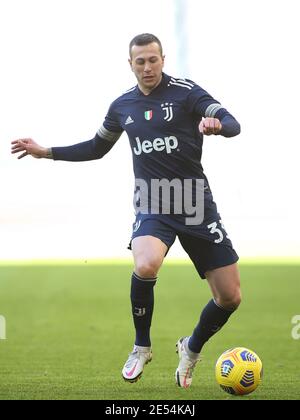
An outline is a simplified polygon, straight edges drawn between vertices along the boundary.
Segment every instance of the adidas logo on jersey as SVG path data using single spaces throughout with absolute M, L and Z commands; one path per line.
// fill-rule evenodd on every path
M 129 116 L 126 121 L 125 124 L 125 125 L 129 125 L 134 123 L 134 121 L 131 116 Z
M 173 151 L 177 149 L 179 144 L 178 139 L 174 136 L 170 136 L 172 137 L 165 137 L 164 139 L 160 138 L 156 138 L 153 142 L 146 140 L 142 142 L 139 137 L 136 137 L 136 141 L 137 145 L 135 146 L 133 150 L 136 156 L 138 156 L 142 154 L 142 153 L 149 154 L 155 151 L 159 152 L 166 151 L 167 154 L 171 154 Z

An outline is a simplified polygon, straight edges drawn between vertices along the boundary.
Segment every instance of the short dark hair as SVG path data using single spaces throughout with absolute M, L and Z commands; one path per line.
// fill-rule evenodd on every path
M 129 50 L 130 58 L 132 55 L 132 50 L 133 46 L 144 46 L 148 45 L 152 43 L 156 43 L 158 44 L 160 49 L 161 55 L 163 55 L 163 49 L 161 41 L 154 35 L 153 34 L 145 33 L 143 34 L 137 35 L 137 36 L 133 38 L 133 39 L 130 43 Z

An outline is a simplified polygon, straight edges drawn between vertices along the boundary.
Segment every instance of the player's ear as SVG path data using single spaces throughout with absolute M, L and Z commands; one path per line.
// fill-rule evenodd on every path
M 166 56 L 164 55 L 162 56 L 163 66 L 165 65 L 165 60 Z
M 129 57 L 128 62 L 129 64 L 132 71 L 133 71 L 132 65 L 133 65 L 132 59 L 130 58 Z

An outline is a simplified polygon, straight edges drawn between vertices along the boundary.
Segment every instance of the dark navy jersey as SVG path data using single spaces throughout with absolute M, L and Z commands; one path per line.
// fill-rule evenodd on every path
M 186 212 L 183 204 L 181 213 L 173 211 L 172 204 L 178 204 L 173 194 L 170 198 L 171 206 L 170 213 L 151 212 L 149 208 L 137 216 L 135 231 L 139 229 L 143 221 L 156 218 L 167 224 L 177 231 L 186 233 L 218 243 L 231 243 L 228 239 L 201 165 L 203 137 L 199 130 L 199 124 L 203 118 L 218 118 L 222 124 L 221 136 L 232 137 L 240 133 L 240 125 L 230 113 L 216 100 L 203 89 L 190 80 L 176 79 L 164 74 L 162 80 L 158 87 L 148 95 L 143 94 L 137 85 L 112 103 L 104 122 L 93 140 L 64 148 L 52 148 L 54 160 L 83 161 L 99 159 L 109 152 L 125 130 L 128 135 L 133 157 L 134 171 L 136 180 L 143 180 L 149 187 L 154 180 L 165 180 L 171 183 L 175 180 L 175 190 L 178 185 L 184 188 L 186 179 L 191 181 L 202 180 L 204 187 L 204 221 L 196 225 L 189 226 L 186 222 Z M 149 188 L 148 204 L 151 204 L 151 189 Z M 193 189 L 192 194 L 194 203 L 196 197 Z
M 153 179 L 194 179 L 204 178 L 203 169 L 201 164 L 203 137 L 199 130 L 199 124 L 203 117 L 213 117 L 221 119 L 228 114 L 222 106 L 204 90 L 191 81 L 178 79 L 163 74 L 163 78 L 161 84 L 147 96 L 142 93 L 138 86 L 130 90 L 115 101 L 110 108 L 103 125 L 97 133 L 100 137 L 114 142 L 118 140 L 122 132 L 126 131 L 129 138 L 132 151 L 135 177 L 149 181 Z

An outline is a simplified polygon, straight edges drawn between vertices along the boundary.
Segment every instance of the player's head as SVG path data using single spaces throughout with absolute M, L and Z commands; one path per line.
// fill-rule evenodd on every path
M 161 81 L 165 57 L 163 54 L 163 50 L 161 42 L 155 35 L 145 33 L 137 36 L 131 41 L 129 49 L 130 56 L 129 61 L 131 68 L 135 75 L 142 90 L 151 92 Z

